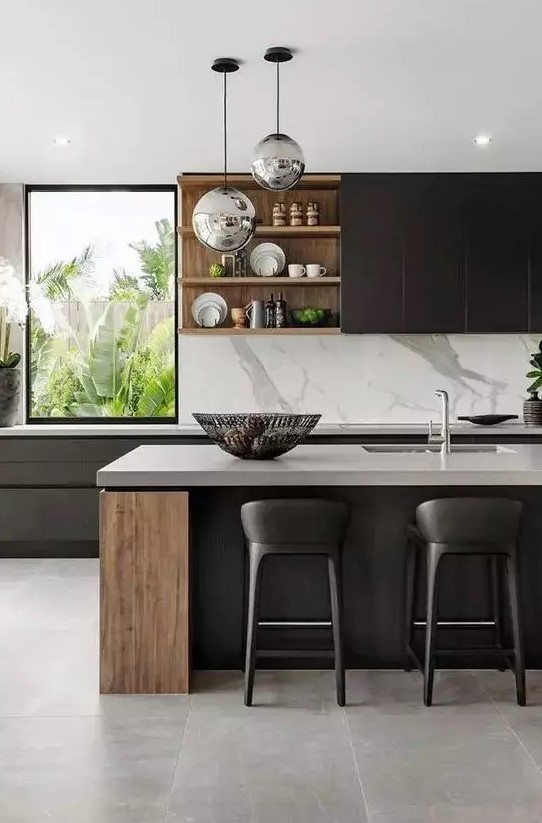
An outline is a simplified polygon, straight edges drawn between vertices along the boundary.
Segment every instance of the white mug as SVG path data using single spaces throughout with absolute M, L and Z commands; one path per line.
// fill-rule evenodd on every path
M 325 276 L 327 272 L 326 268 L 317 264 L 307 264 L 306 267 L 307 277 L 312 278 Z
M 289 277 L 294 278 L 298 278 L 304 276 L 306 273 L 306 268 L 301 264 L 288 264 L 288 271 Z

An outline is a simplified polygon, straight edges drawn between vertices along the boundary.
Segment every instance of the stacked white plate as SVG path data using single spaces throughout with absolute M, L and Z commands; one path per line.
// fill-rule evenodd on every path
M 213 293 L 203 293 L 196 298 L 192 305 L 191 310 L 194 321 L 201 327 L 206 328 L 212 328 L 220 325 L 226 318 L 228 309 L 226 302 L 219 294 Z
M 258 275 L 265 277 L 270 277 L 278 275 L 283 271 L 286 263 L 285 255 L 282 249 L 277 245 L 273 243 L 261 243 L 254 248 L 250 256 L 250 265 L 253 271 Z

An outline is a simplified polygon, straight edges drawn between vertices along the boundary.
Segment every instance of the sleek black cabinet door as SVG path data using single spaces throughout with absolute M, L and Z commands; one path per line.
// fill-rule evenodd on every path
M 530 175 L 530 183 L 528 193 L 530 234 L 531 238 L 531 251 L 529 263 L 529 322 L 528 331 L 542 336 L 542 173 Z
M 529 327 L 529 289 L 531 246 L 529 175 L 503 174 L 463 175 L 464 203 L 467 247 L 465 281 L 466 303 L 466 332 L 526 332 Z
M 349 333 L 399 333 L 403 331 L 403 235 L 400 181 L 396 175 L 378 174 L 344 174 L 341 183 L 341 247 L 342 251 L 341 274 L 341 326 L 343 331 Z
M 404 329 L 405 333 L 463 332 L 465 323 L 463 267 L 465 246 L 461 212 L 461 185 L 457 175 L 443 174 L 414 174 L 402 176 L 403 188 L 404 258 Z

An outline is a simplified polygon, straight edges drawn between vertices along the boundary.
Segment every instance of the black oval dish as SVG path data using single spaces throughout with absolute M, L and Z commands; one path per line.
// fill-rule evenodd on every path
M 518 419 L 518 415 L 514 414 L 488 414 L 486 415 L 464 416 L 458 416 L 458 421 L 468 421 L 478 425 L 484 425 L 486 426 L 493 425 L 505 422 L 509 420 L 513 420 Z

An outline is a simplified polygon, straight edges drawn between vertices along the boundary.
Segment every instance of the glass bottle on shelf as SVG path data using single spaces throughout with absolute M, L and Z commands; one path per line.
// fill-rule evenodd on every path
M 287 305 L 286 301 L 283 296 L 282 292 L 280 292 L 276 301 L 275 302 L 275 328 L 285 328 L 287 325 L 287 314 L 286 316 Z
M 273 294 L 272 293 L 265 303 L 265 328 L 274 328 L 276 315 L 275 309 L 276 305 Z

